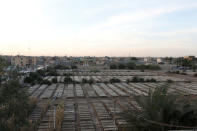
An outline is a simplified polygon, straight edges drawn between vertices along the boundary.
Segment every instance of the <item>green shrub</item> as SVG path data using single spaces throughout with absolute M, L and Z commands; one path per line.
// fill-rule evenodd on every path
M 134 76 L 131 81 L 134 82 L 139 82 L 139 78 L 136 76 Z
M 173 83 L 173 82 L 170 78 L 169 80 L 168 78 L 167 83 Z
M 45 75 L 45 71 L 43 70 L 37 70 L 37 72 L 39 75 L 44 77 Z
M 144 78 L 139 78 L 139 81 L 137 82 L 144 82 Z
M 58 73 L 54 70 L 52 70 L 48 72 L 47 75 L 48 76 L 58 76 Z
M 71 69 L 77 69 L 79 68 L 75 65 L 73 65 L 72 64 Z
M 61 65 L 57 65 L 53 68 L 62 70 L 71 69 L 67 66 Z
M 136 64 L 132 62 L 128 62 L 130 63 L 127 63 L 127 68 L 131 70 L 137 69 L 136 68 Z
M 66 84 L 71 83 L 73 82 L 73 81 L 71 77 L 65 77 L 64 79 L 64 83 L 68 83 Z
M 67 76 L 72 76 L 74 74 L 70 73 L 65 73 L 62 75 Z
M 130 79 L 127 79 L 126 82 L 128 85 L 130 83 Z
M 88 80 L 84 78 L 82 79 L 82 83 L 88 83 Z
M 116 64 L 111 64 L 110 67 L 110 69 L 117 69 L 118 68 Z
M 44 84 L 51 85 L 52 83 L 48 80 L 44 80 L 39 84 Z
M 118 66 L 119 69 L 125 69 L 126 67 L 126 65 L 122 63 L 119 63 Z
M 52 83 L 57 83 L 57 78 L 56 77 L 52 79 Z
M 93 82 L 95 81 L 91 78 L 92 79 L 89 79 L 88 83 L 91 84 L 95 83 Z
M 178 71 L 176 71 L 176 74 L 180 74 L 180 72 Z
M 150 82 L 157 82 L 157 80 L 153 78 L 151 78 Z
M 112 83 L 120 83 L 121 81 L 121 80 L 116 78 L 112 78 L 112 80 L 111 78 L 109 82 Z

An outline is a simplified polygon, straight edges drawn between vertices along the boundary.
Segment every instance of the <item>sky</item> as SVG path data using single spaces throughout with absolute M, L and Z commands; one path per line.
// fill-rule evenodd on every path
M 172 56 L 176 57 L 181 56 L 193 55 L 197 56 L 197 0 L 0 0 L 0 54 L 3 55 L 53 56 L 135 56 L 139 57 L 144 56 L 156 56 L 161 57 Z

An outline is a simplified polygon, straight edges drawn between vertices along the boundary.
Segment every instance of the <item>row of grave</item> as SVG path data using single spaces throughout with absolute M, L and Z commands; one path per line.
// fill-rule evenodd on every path
M 122 81 L 122 82 L 126 82 L 128 79 L 132 80 L 134 76 L 71 76 L 71 77 L 74 81 L 81 82 L 82 82 L 83 79 L 89 80 L 91 79 L 95 81 L 95 82 L 100 81 L 98 82 L 103 82 L 108 81 L 113 78 L 116 78 Z M 138 78 L 143 78 L 145 80 L 149 79 L 149 80 L 153 78 L 154 79 L 160 82 L 163 82 L 168 80 L 177 81 L 177 82 L 186 81 L 183 79 L 174 77 L 166 76 L 141 76 Z M 64 81 L 65 76 L 46 76 L 44 79 L 51 81 L 52 81 L 53 78 L 57 78 L 57 82 L 61 83 L 65 82 Z
M 93 76 L 136 76 L 134 75 L 142 76 L 147 75 L 145 76 L 157 75 L 157 73 L 155 72 L 138 72 L 140 71 L 136 72 L 138 71 L 124 72 L 119 71 L 117 72 L 82 72 L 78 71 L 80 72 L 70 72 L 71 73 L 74 75 L 87 76 L 87 75 L 90 76 L 88 75 Z M 65 73 L 69 73 L 69 72 L 59 71 L 58 72 L 59 74 L 64 75 Z
M 77 101 L 73 100 L 64 100 L 64 116 L 61 128 L 62 131 L 116 131 L 125 126 L 127 123 L 121 115 L 118 115 L 122 112 L 129 106 L 132 107 L 139 108 L 135 101 L 131 101 L 131 100 L 124 98 L 126 99 L 121 99 L 114 101 L 109 99 L 101 100 L 96 100 L 78 99 Z M 38 126 L 38 131 L 46 131 L 50 128 L 53 128 L 54 116 L 54 109 L 52 105 L 48 110 Z M 33 122 L 36 121 L 35 116 L 40 116 L 39 112 L 38 111 L 36 115 L 36 110 L 31 116 Z
M 65 98 L 84 97 L 89 97 L 93 98 L 102 97 L 126 97 L 134 95 L 148 95 L 149 89 L 153 89 L 163 85 L 166 83 L 128 83 L 130 84 L 124 83 L 118 83 L 110 84 L 98 83 L 96 84 L 91 84 L 93 85 L 87 84 L 53 84 L 49 86 L 47 85 L 35 85 L 29 88 L 29 93 L 31 97 L 39 98 L 42 99 L 46 99 L 54 97 L 61 98 Z M 169 93 L 177 93 L 186 94 L 184 95 L 192 94 L 196 95 L 197 93 L 197 87 L 196 83 L 187 83 L 179 82 L 177 83 L 173 83 L 168 90 Z

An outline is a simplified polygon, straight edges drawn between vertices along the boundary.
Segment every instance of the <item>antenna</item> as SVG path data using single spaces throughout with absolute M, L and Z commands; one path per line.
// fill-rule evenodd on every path
M 28 40 L 28 56 L 30 56 L 31 52 L 31 42 L 32 41 Z

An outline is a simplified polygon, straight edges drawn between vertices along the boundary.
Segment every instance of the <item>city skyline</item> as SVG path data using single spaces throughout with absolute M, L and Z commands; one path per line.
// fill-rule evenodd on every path
M 197 56 L 196 36 L 197 34 L 197 2 L 194 0 L 150 0 L 148 1 L 144 0 L 132 1 L 126 0 L 92 1 L 88 0 L 84 1 L 76 0 L 59 0 L 55 1 L 51 0 L 20 0 L 16 1 L 12 0 L 3 1 L 0 1 L 0 54 L 7 55 L 18 55 L 16 54 L 35 56 L 87 56 L 135 56 L 139 57 L 148 56 L 171 56 L 175 57 L 180 56 L 194 55 Z

